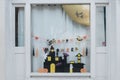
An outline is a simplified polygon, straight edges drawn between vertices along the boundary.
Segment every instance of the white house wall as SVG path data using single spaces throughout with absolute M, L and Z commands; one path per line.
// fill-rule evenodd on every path
M 6 39 L 5 34 L 5 17 L 4 19 L 5 15 L 5 0 L 0 0 L 0 80 L 5 80 L 5 55 L 6 57 L 5 52 L 6 48 L 5 47 L 5 37 Z
M 25 59 L 25 53 L 16 54 L 12 53 L 10 52 L 12 51 L 7 50 L 6 61 L 7 59 L 7 65 L 6 63 L 7 67 L 6 72 L 7 72 L 6 76 L 6 80 L 25 80 L 26 67 L 25 64 L 26 66 Z M 9 33 L 11 33 L 12 29 L 10 27 L 10 22 L 11 14 L 7 14 L 10 13 L 10 10 L 11 4 L 10 0 L 7 0 L 6 3 L 6 12 L 4 12 L 4 9 L 3 8 L 5 7 L 4 2 L 6 0 L 0 0 L 0 11 L 1 9 L 0 15 L 0 19 L 1 17 L 0 22 L 0 64 L 2 63 L 4 62 L 4 57 L 6 56 L 2 53 L 5 53 L 5 49 L 6 49 L 4 45 L 5 45 L 5 32 L 6 32 L 7 40 L 8 40 L 7 43 L 8 44 L 11 42 L 12 44 L 12 40 L 10 36 L 9 37 Z M 108 60 L 108 54 L 101 53 L 97 53 L 96 56 L 96 79 L 94 80 L 109 80 L 108 78 L 108 74 L 106 70 L 107 70 L 109 66 L 107 65 L 108 61 L 107 58 Z M 31 78 L 31 80 L 58 80 L 58 78 L 60 79 L 59 80 L 61 79 L 66 80 L 79 80 L 79 77 L 59 77 L 55 78 L 57 77 L 43 77 L 39 78 L 37 77 L 33 77 L 35 78 Z M 0 65 L 0 76 L 0 80 L 5 80 L 4 77 L 4 71 L 5 73 L 4 68 L 5 66 L 4 65 L 2 66 Z M 19 2 L 25 3 L 27 1 L 25 0 L 12 0 L 12 2 L 20 3 Z M 4 19 L 5 19 L 7 24 L 6 25 L 7 28 L 6 29 L 7 31 L 5 31 L 5 29 Z M 114 64 L 115 64 L 113 60 L 111 65 L 113 69 L 114 68 Z M 8 45 L 7 44 L 7 48 L 11 48 L 12 50 L 12 45 Z M 115 72 L 110 74 L 114 74 L 113 75 L 111 80 L 116 80 L 114 79 L 114 75 Z M 114 30 L 115 32 L 115 28 L 112 29 L 113 35 L 115 35 Z M 110 1 L 108 0 L 100 0 L 103 1 Z M 99 2 L 99 0 L 96 0 L 96 2 Z M 114 45 L 114 41 L 113 43 L 110 44 L 113 45 Z M 114 53 L 113 49 L 111 52 Z M 114 48 L 115 48 L 115 46 L 111 46 Z M 111 14 L 114 15 L 114 12 Z M 6 20 L 5 17 L 6 16 L 9 16 L 7 17 L 6 18 Z M 113 41 L 113 39 L 110 40 Z M 5 13 L 6 13 L 6 15 L 4 14 Z M 114 26 L 114 21 L 113 24 Z M 82 80 L 84 80 L 83 78 Z M 114 54 L 113 55 L 114 57 Z

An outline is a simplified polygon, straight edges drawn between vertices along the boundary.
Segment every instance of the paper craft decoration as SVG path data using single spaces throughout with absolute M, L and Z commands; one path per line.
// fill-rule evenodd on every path
M 48 69 L 46 68 L 41 68 L 37 70 L 39 71 L 37 72 L 42 73 L 48 73 Z
M 90 9 L 89 5 L 64 5 L 62 6 L 65 11 L 72 20 L 82 25 L 86 26 L 90 26 Z
M 39 51 L 37 47 L 35 55 L 37 58 L 39 55 Z

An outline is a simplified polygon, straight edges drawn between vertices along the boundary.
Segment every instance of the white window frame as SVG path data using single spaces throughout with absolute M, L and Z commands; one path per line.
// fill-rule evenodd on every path
M 14 16 L 12 16 L 12 20 L 11 21 L 12 21 L 11 23 L 12 23 L 12 36 L 13 36 L 12 40 L 13 41 L 12 43 L 14 48 L 14 52 L 15 54 L 22 54 L 25 53 L 25 45 L 24 46 L 21 46 L 19 47 L 19 46 L 15 46 L 15 9 L 16 7 L 23 7 L 25 12 L 25 5 L 24 4 L 13 4 L 13 6 L 12 6 L 12 15 L 14 15 Z M 25 18 L 24 18 L 25 19 Z M 25 34 L 25 33 L 24 34 Z M 24 43 L 25 44 L 25 43 Z
M 95 78 L 96 74 L 95 73 L 95 61 L 96 51 L 104 50 L 102 51 L 105 52 L 106 52 L 106 48 L 96 48 L 96 43 L 95 45 L 96 40 L 95 33 L 96 21 L 95 23 L 96 17 L 95 19 L 96 11 L 96 3 L 103 3 L 107 4 L 110 2 L 106 1 L 97 1 L 97 2 L 93 0 L 75 0 L 77 1 L 71 0 L 31 0 L 19 1 L 19 0 L 17 1 L 13 0 L 12 3 L 13 7 L 12 5 L 12 9 L 13 11 L 15 7 L 24 7 L 25 11 L 25 47 L 14 47 L 14 53 L 25 53 L 26 55 L 26 80 L 28 80 L 32 77 L 51 76 L 79 76 L 84 77 Z M 66 73 L 56 73 L 58 74 L 54 73 L 55 74 L 47 73 L 41 74 L 35 73 L 31 73 L 31 60 L 30 56 L 31 58 L 30 52 L 31 54 L 31 4 L 90 4 L 90 18 L 91 16 L 90 21 L 91 25 L 89 26 L 93 29 L 90 29 L 91 40 L 90 44 L 92 44 L 91 47 L 90 54 L 91 52 L 90 63 L 91 64 L 93 65 L 90 65 L 90 73 L 84 73 L 86 74 L 81 73 L 77 74 L 79 73 L 70 73 L 72 74 Z M 12 26 L 16 26 L 14 25 L 15 21 L 13 19 L 11 23 L 13 24 Z M 13 44 L 15 42 L 13 37 Z M 16 27 L 14 27 L 13 28 L 13 30 L 14 30 L 16 29 L 14 29 Z M 16 35 L 14 33 L 14 31 L 13 32 L 13 35 Z M 15 15 L 15 14 L 11 14 L 14 15 Z M 14 13 L 14 11 L 12 12 Z M 15 37 L 15 36 L 12 36 L 14 37 Z

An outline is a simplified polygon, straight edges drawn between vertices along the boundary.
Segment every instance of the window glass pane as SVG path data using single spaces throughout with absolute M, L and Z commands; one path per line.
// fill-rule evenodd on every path
M 49 4 L 47 5 L 32 5 L 31 15 L 31 21 L 32 27 L 31 25 L 32 35 L 32 58 L 32 72 L 47 73 L 58 73 L 63 72 L 67 73 L 74 72 L 83 73 L 90 72 L 90 35 L 89 37 L 90 33 L 90 6 L 89 4 L 83 5 L 53 5 Z
M 24 7 L 16 7 L 15 10 L 15 46 L 19 47 L 20 46 L 24 46 Z
M 102 6 L 97 6 L 96 9 L 96 45 L 97 47 L 106 46 L 106 7 Z

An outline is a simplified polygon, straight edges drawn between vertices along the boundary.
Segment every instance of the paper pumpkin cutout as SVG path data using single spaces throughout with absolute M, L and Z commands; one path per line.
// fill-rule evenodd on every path
M 81 69 L 80 70 L 81 73 L 86 73 L 88 71 L 84 68 L 83 68 Z
M 46 68 L 41 68 L 37 70 L 39 71 L 37 72 L 42 73 L 48 73 L 48 69 Z
M 89 5 L 64 5 L 62 6 L 65 11 L 72 20 L 82 25 L 86 26 L 90 26 L 90 9 L 89 11 L 90 7 Z

